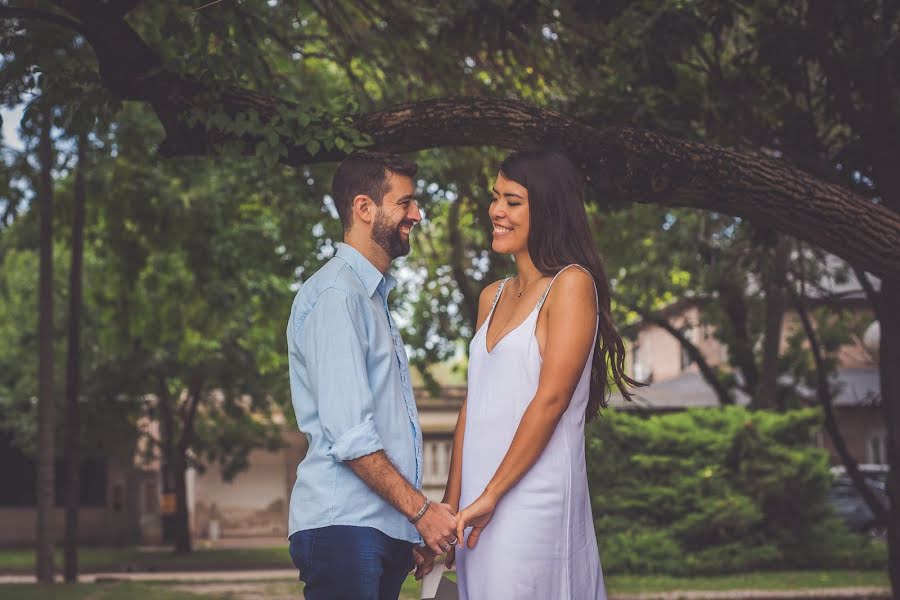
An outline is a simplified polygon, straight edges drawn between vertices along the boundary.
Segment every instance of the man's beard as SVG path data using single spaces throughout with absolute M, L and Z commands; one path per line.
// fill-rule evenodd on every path
M 392 226 L 386 219 L 380 210 L 376 215 L 371 235 L 372 240 L 385 251 L 391 260 L 406 255 L 410 252 L 410 245 L 409 240 L 402 237 L 400 231 L 400 227 L 411 225 L 406 220 L 402 221 L 396 226 Z

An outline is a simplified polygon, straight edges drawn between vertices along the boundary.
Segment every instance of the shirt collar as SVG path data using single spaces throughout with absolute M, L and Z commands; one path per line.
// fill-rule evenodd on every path
M 347 262 L 362 282 L 367 294 L 371 297 L 380 286 L 384 283 L 383 292 L 383 296 L 386 300 L 387 295 L 396 284 L 396 279 L 389 274 L 384 275 L 364 256 L 360 252 L 350 245 L 345 243 L 339 243 L 338 248 L 335 255 Z

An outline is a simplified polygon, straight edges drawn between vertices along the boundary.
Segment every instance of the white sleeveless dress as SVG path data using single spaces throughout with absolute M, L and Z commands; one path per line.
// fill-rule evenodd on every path
M 593 600 L 606 598 L 589 498 L 585 460 L 584 424 L 589 392 L 592 350 L 570 403 L 538 461 L 500 501 L 489 524 L 482 533 L 474 550 L 459 546 L 456 550 L 460 600 Z M 506 454 L 522 416 L 538 388 L 542 359 L 534 331 L 539 313 L 555 278 L 525 321 L 502 338 L 489 353 L 485 337 L 506 280 L 502 281 L 489 315 L 471 341 L 468 374 L 468 397 L 463 449 L 460 510 L 478 498 Z

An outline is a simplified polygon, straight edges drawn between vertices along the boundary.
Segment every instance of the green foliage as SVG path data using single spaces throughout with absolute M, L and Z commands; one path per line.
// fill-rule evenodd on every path
M 595 521 L 605 571 L 683 575 L 735 572 L 759 569 L 882 567 L 884 554 L 868 540 L 847 531 L 830 512 L 825 495 L 830 483 L 827 456 L 813 442 L 821 417 L 816 410 L 804 409 L 781 414 L 730 407 L 716 410 L 701 409 L 644 418 L 620 411 L 609 411 L 588 429 L 587 458 Z
M 111 406 L 126 406 L 125 415 L 158 386 L 176 396 L 192 377 L 203 375 L 206 387 L 224 393 L 198 415 L 197 448 L 233 472 L 243 464 L 247 446 L 267 441 L 260 424 L 275 412 L 269 400 L 285 404 L 284 324 L 293 287 L 331 255 L 341 227 L 323 204 L 332 168 L 284 169 L 277 166 L 288 139 L 314 154 L 367 146 L 368 140 L 350 127 L 348 115 L 428 97 L 496 94 L 571 114 L 598 127 L 631 125 L 731 147 L 766 148 L 829 179 L 837 178 L 863 193 L 873 195 L 870 132 L 896 132 L 891 126 L 858 128 L 891 116 L 873 114 L 864 97 L 881 48 L 896 48 L 878 37 L 896 27 L 847 2 L 830 3 L 823 16 L 814 3 L 641 1 L 625 3 L 378 3 L 217 2 L 200 9 L 196 1 L 139 2 L 127 19 L 169 69 L 195 77 L 215 93 L 239 86 L 289 101 L 293 107 L 229 114 L 210 100 L 185 117 L 191 122 L 243 141 L 218 145 L 215 159 L 160 161 L 155 150 L 165 135 L 153 114 L 105 95 L 86 39 L 58 26 L 14 20 L 0 21 L 2 104 L 28 103 L 21 133 L 32 150 L 37 100 L 51 102 L 63 131 L 55 140 L 61 149 L 72 132 L 91 125 L 96 164 L 90 177 L 88 243 L 86 250 L 85 395 L 104 400 L 96 414 L 112 415 Z M 589 189 L 588 202 L 596 239 L 607 259 L 617 322 L 635 323 L 638 309 L 655 311 L 683 297 L 709 302 L 703 320 L 730 349 L 749 351 L 749 362 L 730 351 L 729 386 L 741 386 L 737 373 L 755 367 L 765 305 L 752 286 L 770 273 L 771 236 L 732 216 L 647 206 L 621 207 Z M 491 149 L 440 149 L 420 154 L 420 197 L 427 217 L 413 234 L 414 252 L 398 269 L 406 282 L 393 302 L 401 313 L 413 364 L 426 375 L 434 363 L 463 358 L 465 341 L 474 333 L 474 304 L 482 287 L 512 270 L 509 258 L 491 254 L 487 198 L 502 153 Z M 605 516 L 626 563 L 686 550 L 699 557 L 710 546 L 728 564 L 769 564 L 792 551 L 791 540 L 779 538 L 779 497 L 748 489 L 737 466 L 721 462 L 730 451 L 796 464 L 797 443 L 788 438 L 784 457 L 762 443 L 761 427 L 740 434 L 731 421 L 707 426 L 735 430 L 727 442 L 690 428 L 665 448 L 693 448 L 685 454 L 647 453 L 642 435 L 620 468 L 691 473 L 685 482 L 667 480 L 627 489 L 618 498 L 643 508 L 653 498 L 665 500 L 655 529 L 635 530 L 632 542 L 615 535 L 644 514 Z M 3 265 L 0 313 L 0 393 L 20 415 L 10 418 L 27 441 L 35 374 L 36 216 L 29 202 L 36 178 L 25 154 L 5 154 L 0 177 L 0 259 Z M 778 367 L 795 384 L 813 382 L 812 364 L 801 335 L 794 335 Z M 860 330 L 860 324 L 819 314 L 817 320 L 828 353 Z M 816 284 L 829 270 L 816 250 L 800 247 L 791 278 Z M 63 188 L 72 180 L 64 150 L 56 177 Z M 756 465 L 766 486 L 786 476 Z M 67 195 L 58 204 L 57 225 L 68 222 Z M 819 485 L 806 474 L 797 482 L 803 494 Z M 860 19 L 828 31 L 831 16 Z M 731 290 L 738 312 L 724 308 L 722 290 Z M 64 315 L 59 312 L 57 354 L 62 356 Z M 65 289 L 64 269 L 57 268 L 57 290 Z M 66 264 L 64 232 L 59 253 L 57 265 Z M 823 536 L 801 518 L 806 536 Z M 696 489 L 709 493 L 709 505 L 698 502 Z M 846 76 L 823 73 L 836 63 Z M 788 408 L 802 399 L 785 393 Z M 833 87 L 850 78 L 857 87 Z M 809 457 L 811 473 L 822 469 Z
M 145 109 L 130 105 L 118 115 L 115 130 L 95 137 L 87 179 L 88 190 L 86 243 L 84 253 L 84 294 L 82 359 L 84 450 L 92 454 L 133 453 L 139 416 L 159 417 L 157 399 L 168 394 L 175 400 L 175 415 L 184 416 L 181 392 L 191 381 L 201 381 L 204 399 L 194 423 L 196 434 L 189 442 L 192 461 L 219 463 L 228 478 L 247 466 L 248 452 L 257 447 L 275 448 L 280 437 L 283 409 L 292 419 L 287 389 L 284 324 L 298 276 L 317 268 L 325 257 L 320 252 L 335 231 L 331 215 L 320 206 L 327 180 L 320 171 L 267 167 L 225 157 L 207 160 L 161 161 L 153 153 L 160 129 Z M 5 341 L 0 350 L 2 426 L 24 450 L 32 450 L 36 420 L 33 400 L 37 390 L 37 256 L 36 213 L 27 209 L 0 232 L 0 333 Z M 72 169 L 56 179 L 55 325 L 56 391 L 60 404 L 64 391 Z M 178 441 L 185 424 L 179 417 L 171 438 Z M 60 440 L 64 410 L 57 410 Z

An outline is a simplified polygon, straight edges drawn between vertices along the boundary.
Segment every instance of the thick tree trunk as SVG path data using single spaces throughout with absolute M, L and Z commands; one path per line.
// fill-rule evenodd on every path
M 173 472 L 175 479 L 175 487 L 176 509 L 174 521 L 174 548 L 176 553 L 190 553 L 192 549 L 190 532 L 189 515 L 187 496 L 187 465 L 185 456 L 177 454 L 174 458 Z
M 174 418 L 172 406 L 172 400 L 168 392 L 164 377 L 159 376 L 156 406 L 160 427 L 160 437 L 159 441 L 160 459 L 161 494 L 162 498 L 161 511 L 164 543 L 174 542 L 177 536 L 176 521 L 177 506 L 176 495 L 176 455 L 174 435 Z
M 886 430 L 886 443 L 889 471 L 887 489 L 891 505 L 888 521 L 888 540 L 889 570 L 894 597 L 900 597 L 900 309 L 900 277 L 892 276 L 883 279 L 876 309 L 880 322 L 879 370 L 880 376 L 881 402 Z M 873 145 L 873 159 L 876 184 L 885 206 L 900 216 L 900 171 L 896 163 L 900 150 L 895 133 L 880 139 L 873 136 L 879 143 Z
M 52 582 L 54 575 L 54 558 L 55 526 L 54 522 L 55 498 L 55 445 L 54 441 L 55 413 L 53 351 L 53 246 L 52 233 L 53 211 L 53 190 L 52 173 L 54 158 L 51 136 L 52 118 L 52 107 L 46 103 L 42 110 L 42 118 L 38 152 L 41 171 L 39 197 L 40 231 L 39 322 L 39 389 L 38 412 L 37 479 L 36 485 L 37 511 L 37 548 L 36 575 L 39 582 Z
M 79 469 L 80 465 L 80 420 L 78 402 L 80 391 L 80 369 L 83 249 L 86 195 L 84 174 L 86 162 L 87 135 L 81 133 L 78 138 L 77 163 L 75 175 L 69 301 L 66 408 L 65 435 L 66 478 L 65 482 L 66 500 L 64 551 L 64 576 L 67 583 L 77 582 L 78 568 L 78 518 L 80 499 Z
M 190 528 L 190 519 L 187 495 L 187 461 L 191 443 L 193 441 L 194 423 L 201 399 L 202 385 L 202 378 L 194 377 L 187 392 L 186 404 L 183 409 L 182 435 L 176 448 L 175 460 L 175 482 L 176 504 L 175 527 L 175 552 L 188 553 L 192 551 Z
M 527 146 L 560 147 L 581 167 L 603 202 L 646 202 L 706 209 L 745 218 L 821 247 L 879 276 L 900 278 L 900 216 L 834 183 L 825 182 L 785 163 L 754 152 L 742 152 L 674 139 L 648 131 L 617 127 L 601 129 L 562 114 L 504 99 L 479 97 L 429 100 L 353 117 L 353 126 L 373 139 L 375 149 L 406 153 L 433 147 L 490 145 L 515 149 Z M 216 93 L 196 79 L 166 70 L 158 54 L 147 45 L 124 19 L 123 13 L 95 0 L 55 0 L 79 21 L 65 24 L 81 32 L 97 54 L 101 76 L 108 89 L 126 99 L 151 103 L 167 133 L 160 151 L 169 156 L 210 153 L 230 135 L 189 124 L 184 117 L 190 110 L 222 106 L 229 115 L 255 112 L 264 123 L 293 104 L 258 93 L 232 87 Z M 281 139 L 287 150 L 286 163 L 295 165 L 338 160 L 345 155 L 339 149 L 321 150 L 312 155 L 290 135 Z M 0 8 L 0 15 L 15 16 L 16 10 Z M 244 137 L 249 152 L 257 139 Z
M 887 521 L 890 578 L 895 595 L 900 594 L 900 440 L 898 436 L 900 432 L 900 313 L 897 309 L 900 305 L 900 280 L 884 280 L 882 286 L 881 295 L 881 332 L 879 356 L 879 366 L 881 390 L 881 398 L 887 433 L 886 443 L 888 462 L 890 466 L 887 489 L 891 504 L 889 517 Z
M 772 409 L 777 407 L 777 394 L 778 362 L 786 303 L 785 293 L 784 289 L 790 249 L 790 242 L 783 236 L 778 236 L 765 277 L 766 289 L 765 323 L 762 364 L 759 385 L 754 402 L 755 409 Z M 778 406 L 782 411 L 785 406 Z
M 157 403 L 160 421 L 160 439 L 163 464 L 164 494 L 174 493 L 174 512 L 170 520 L 170 532 L 176 553 L 188 553 L 192 551 L 186 477 L 188 464 L 187 460 L 194 429 L 194 422 L 199 405 L 202 384 L 200 378 L 195 378 L 188 391 L 186 402 L 179 411 L 182 418 L 181 436 L 175 441 L 175 419 L 174 400 L 168 393 L 164 379 L 160 377 Z

